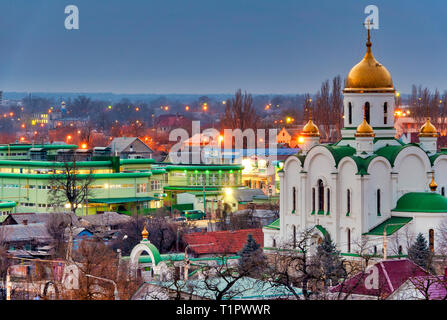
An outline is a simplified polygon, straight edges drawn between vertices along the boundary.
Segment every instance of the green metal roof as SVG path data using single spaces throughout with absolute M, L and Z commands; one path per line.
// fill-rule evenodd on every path
M 240 165 L 170 165 L 166 167 L 167 172 L 168 171 L 172 171 L 177 170 L 177 171 L 182 170 L 193 170 L 204 171 L 208 170 L 212 171 L 225 170 L 240 170 L 244 168 L 244 166 Z
M 155 160 L 153 159 L 120 159 L 120 164 L 151 164 L 155 163 Z
M 91 203 L 110 204 L 128 203 L 137 202 L 142 202 L 154 200 L 160 200 L 160 199 L 152 197 L 130 197 L 128 198 L 107 198 L 89 199 L 88 201 Z
M 348 146 L 325 145 L 320 145 L 324 147 L 325 147 L 330 151 L 334 158 L 336 165 L 334 166 L 338 167 L 339 162 L 345 157 L 354 155 L 356 153 L 356 149 L 352 147 Z
M 391 211 L 402 212 L 416 212 L 439 213 L 447 213 L 447 198 L 437 193 L 425 192 L 412 192 L 403 195 L 397 202 L 396 208 Z
M 1 209 L 6 208 L 13 208 L 17 206 L 16 202 L 12 201 L 6 201 L 4 202 L 0 202 L 0 207 Z
M 134 172 L 130 173 L 117 173 L 95 174 L 90 175 L 86 174 L 81 174 L 75 175 L 79 179 L 85 179 L 90 177 L 93 179 L 105 179 L 132 178 L 145 177 L 149 177 L 153 174 L 150 172 Z M 31 174 L 9 173 L 0 173 L 0 178 L 4 178 L 27 179 L 64 179 L 67 175 L 59 174 Z
M 387 235 L 391 235 L 397 231 L 412 220 L 414 218 L 408 217 L 391 217 L 380 224 L 371 230 L 363 235 L 373 235 L 382 236 L 384 235 L 385 227 Z
M 264 226 L 264 228 L 278 230 L 280 229 L 280 218 L 278 218 L 278 219 L 274 221 L 268 225 Z
M 64 162 L 42 161 L 6 160 L 0 160 L 0 166 L 12 166 L 29 167 L 54 168 L 63 168 L 67 166 L 69 167 L 73 166 L 72 162 Z M 80 161 L 75 163 L 76 167 L 87 167 L 91 168 L 104 167 L 111 167 L 112 163 L 111 161 Z
M 411 146 L 420 147 L 418 144 L 412 143 L 407 144 L 398 146 L 392 145 L 394 146 L 388 145 L 379 149 L 375 151 L 375 154 L 381 156 L 385 157 L 390 162 L 391 166 L 395 167 L 394 166 L 394 163 L 396 158 L 401 151 L 406 148 Z
M 0 145 L 0 149 L 1 151 L 14 150 L 21 150 L 34 148 L 55 149 L 76 149 L 79 147 L 76 145 L 67 145 L 63 144 L 59 145 L 54 144 L 48 145 L 36 144 L 38 145 L 26 144 L 12 144 L 10 145 Z
M 162 260 L 161 257 L 161 256 L 157 248 L 151 243 L 146 239 L 144 239 L 139 243 L 146 245 L 148 248 L 152 253 L 154 257 L 154 264 L 156 265 Z
M 324 235 L 328 234 L 328 232 L 324 227 L 320 225 L 316 225 L 315 227 Z
M 442 151 L 438 153 L 437 153 L 430 157 L 431 165 L 433 165 L 435 161 L 439 156 L 443 155 L 447 155 L 447 150 L 444 149 L 444 148 L 440 150 Z
M 203 191 L 203 186 L 166 186 L 165 185 L 164 190 L 169 191 L 186 190 L 191 191 Z M 219 187 L 212 187 L 206 186 L 205 189 L 205 191 L 219 191 L 223 189 Z

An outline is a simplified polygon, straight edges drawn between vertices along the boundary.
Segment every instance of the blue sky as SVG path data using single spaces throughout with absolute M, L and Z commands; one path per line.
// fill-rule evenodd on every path
M 150 93 L 233 93 L 238 87 L 253 93 L 294 93 L 315 92 L 323 81 L 339 74 L 345 77 L 350 68 L 364 56 L 366 32 L 362 25 L 365 18 L 364 9 L 369 4 L 377 5 L 380 11 L 380 30 L 372 31 L 374 56 L 391 71 L 396 89 L 409 93 L 412 84 L 419 84 L 443 91 L 447 89 L 447 2 L 443 0 L 418 1 L 304 0 L 77 0 L 0 0 L 0 90 L 11 91 Z M 70 4 L 78 5 L 80 13 L 80 29 L 68 31 L 64 26 L 64 7 Z

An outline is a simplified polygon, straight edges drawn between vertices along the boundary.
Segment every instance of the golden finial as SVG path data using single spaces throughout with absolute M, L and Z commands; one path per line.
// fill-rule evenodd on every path
M 308 108 L 309 119 L 307 123 L 303 128 L 303 129 L 300 135 L 309 137 L 313 136 L 315 137 L 320 136 L 320 133 L 318 127 L 313 123 L 312 118 L 312 109 L 310 105 Z M 313 100 L 309 99 L 309 103 L 310 102 Z
M 147 230 L 146 229 L 146 225 L 144 225 L 144 228 L 142 232 L 142 236 L 143 240 L 147 240 L 148 238 L 148 234 L 149 234 Z
M 430 184 L 429 185 L 431 191 L 434 192 L 437 190 L 437 183 L 435 181 L 434 177 L 434 173 L 432 173 L 432 180 Z

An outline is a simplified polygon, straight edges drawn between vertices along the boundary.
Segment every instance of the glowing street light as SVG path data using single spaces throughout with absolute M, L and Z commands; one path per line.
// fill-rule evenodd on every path
M 305 140 L 303 136 L 299 136 L 298 139 L 298 143 L 300 144 L 304 143 Z
M 88 147 L 87 143 L 82 143 L 81 145 L 81 149 L 87 149 Z
M 189 111 L 190 107 L 187 105 L 186 107 L 185 105 L 185 110 L 188 111 Z

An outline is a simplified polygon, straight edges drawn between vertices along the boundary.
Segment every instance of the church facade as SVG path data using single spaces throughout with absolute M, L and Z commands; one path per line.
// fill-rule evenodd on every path
M 355 255 L 359 250 L 380 256 L 405 255 L 409 243 L 420 232 L 426 237 L 432 250 L 436 251 L 440 225 L 447 216 L 447 199 L 444 192 L 447 187 L 447 149 L 437 150 L 437 131 L 428 118 L 420 132 L 420 144 L 405 144 L 395 138 L 396 132 L 394 125 L 395 89 L 389 71 L 374 58 L 371 48 L 369 30 L 365 56 L 347 75 L 344 91 L 344 126 L 341 139 L 333 144 L 321 144 L 319 130 L 310 118 L 303 130 L 299 153 L 286 159 L 280 175 L 280 219 L 271 225 L 264 228 L 264 247 L 278 247 L 284 242 L 293 243 L 304 229 L 312 229 L 314 233 L 310 244 L 317 245 L 328 232 L 342 254 Z M 366 245 L 360 249 L 362 240 Z

